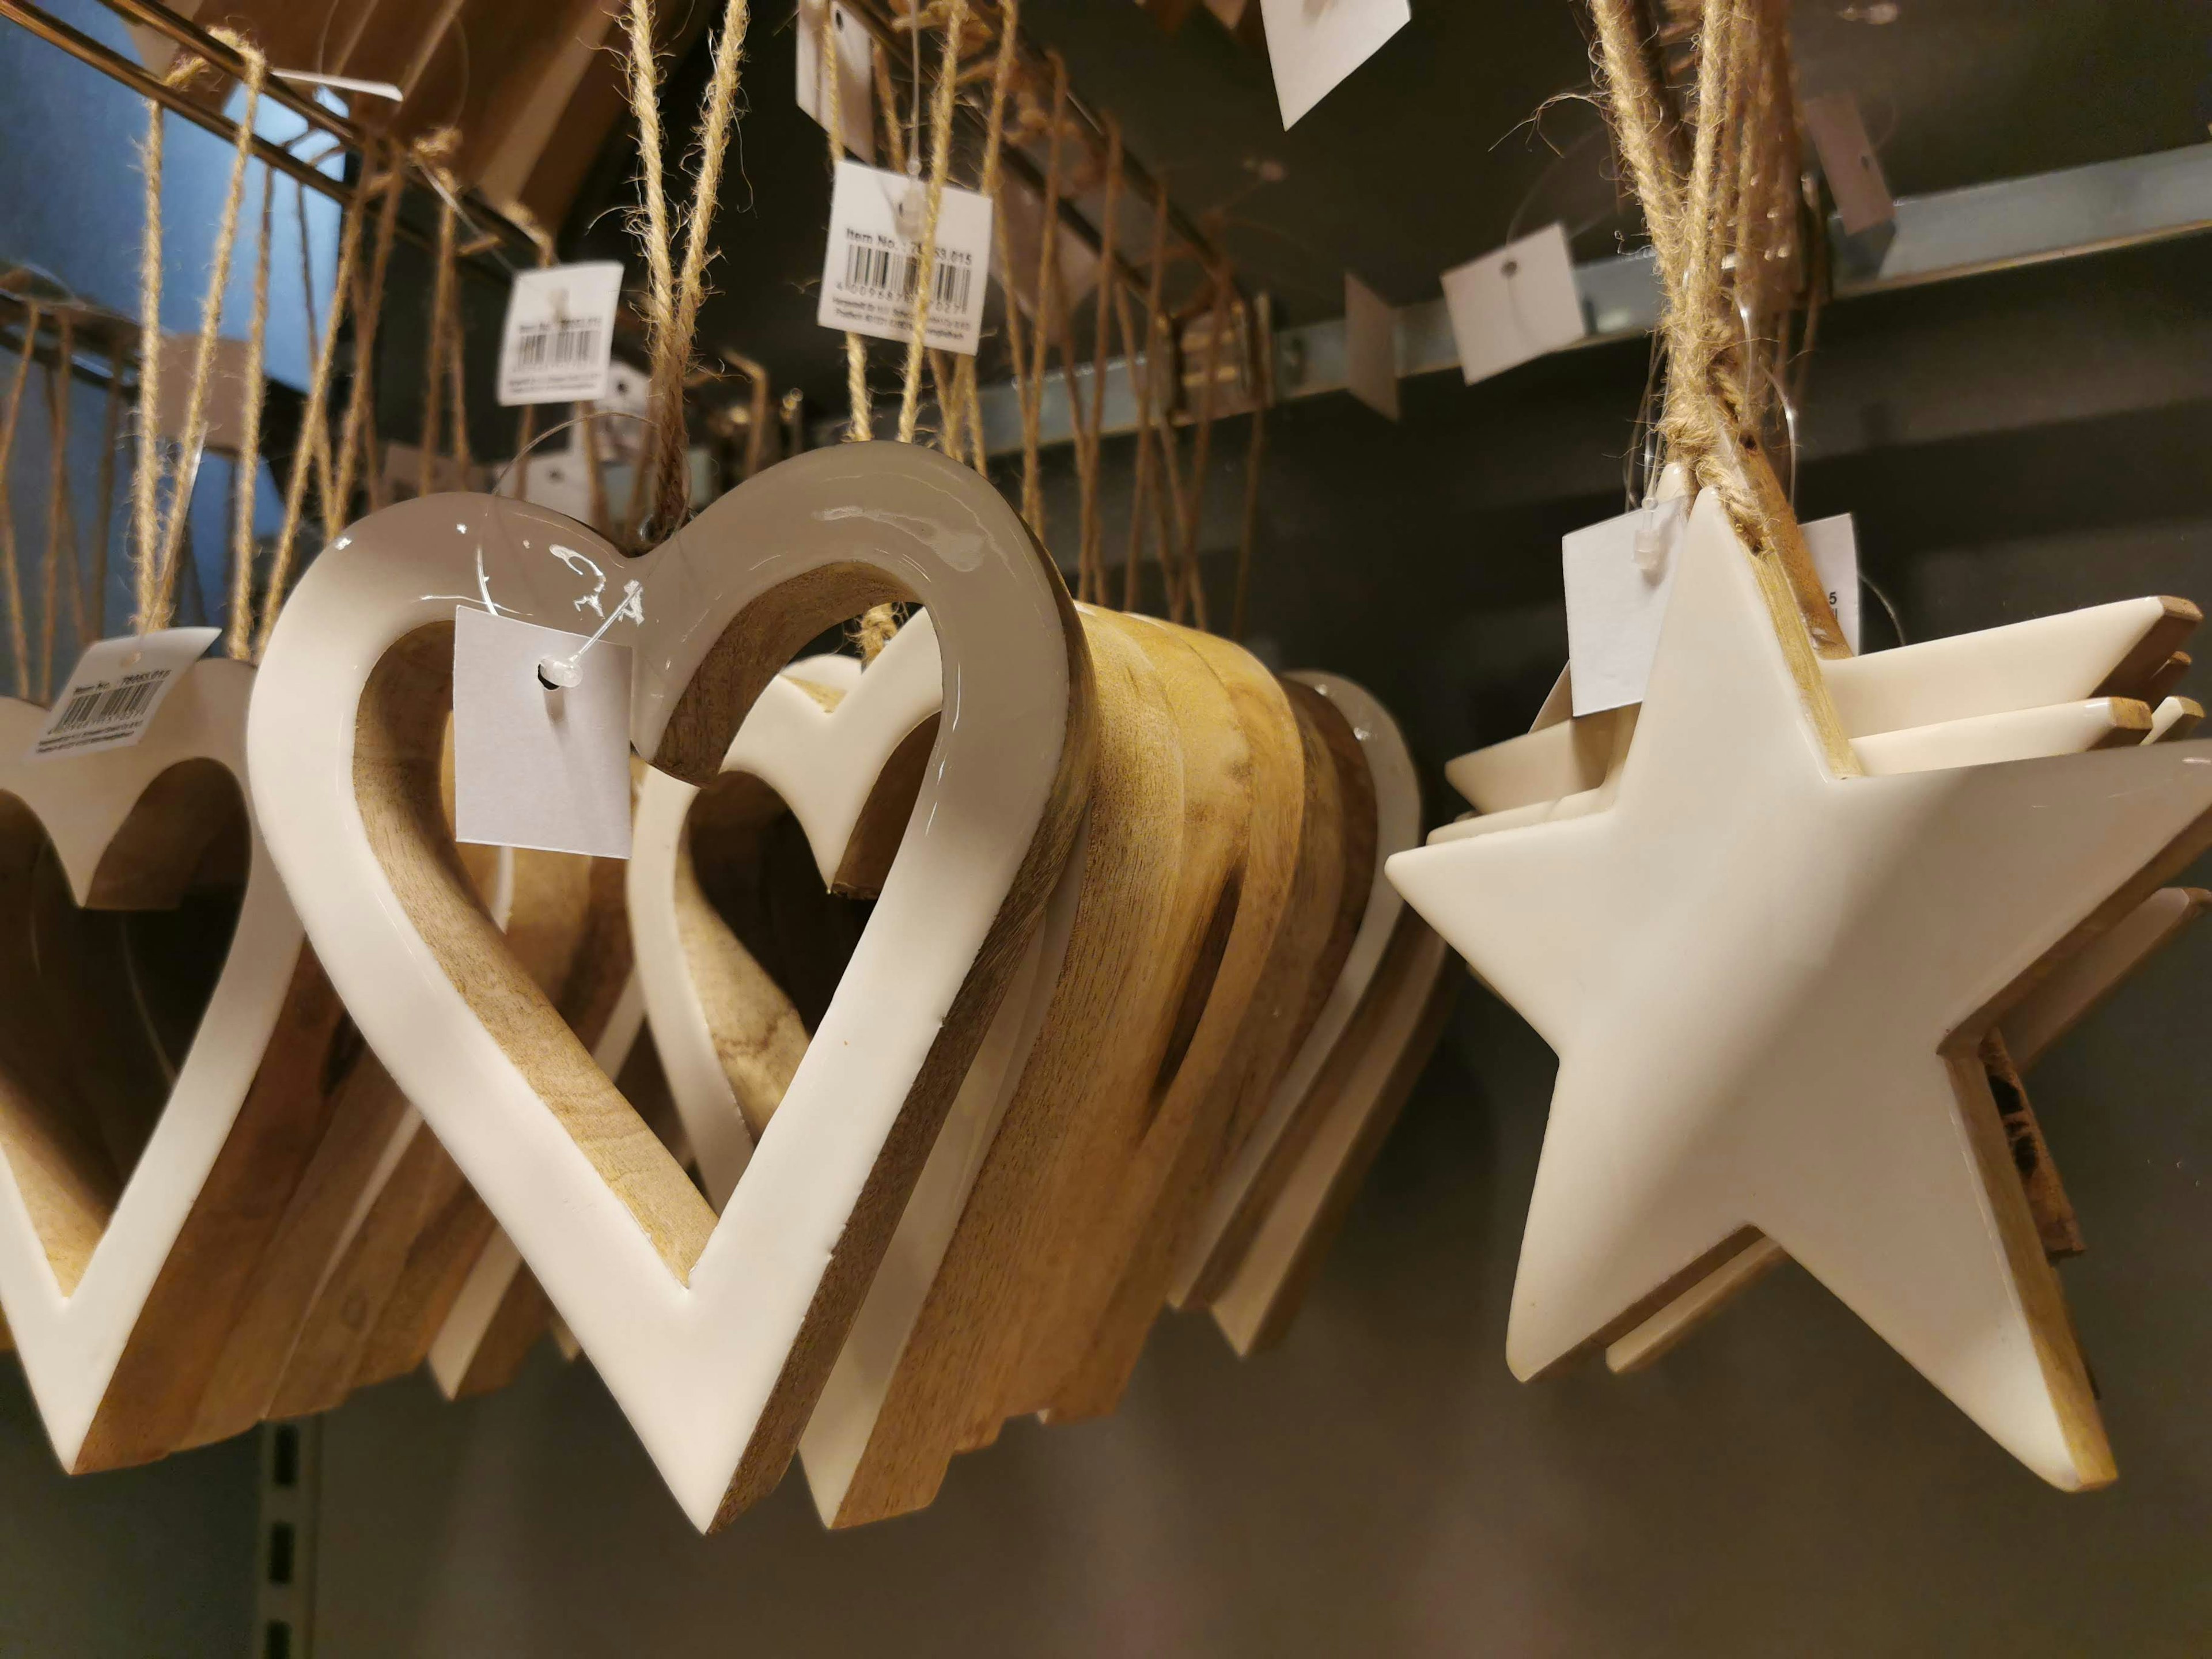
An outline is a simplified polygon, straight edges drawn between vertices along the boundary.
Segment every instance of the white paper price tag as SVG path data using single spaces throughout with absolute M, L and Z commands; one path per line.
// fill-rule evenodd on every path
M 1407 0 L 1261 0 L 1262 20 L 1284 125 L 1286 131 L 1411 20 Z
M 599 399 L 607 392 L 615 316 L 620 298 L 623 265 L 610 260 L 520 271 L 513 282 L 502 334 L 497 396 L 502 406 Z
M 1862 592 L 1859 578 L 1854 523 L 1850 514 L 1846 514 L 1805 524 L 1801 527 L 1816 573 L 1841 627 L 1846 641 L 1854 653 L 1861 650 Z
M 817 319 L 822 326 L 902 342 L 910 335 L 926 202 L 924 182 L 852 161 L 840 161 L 836 169 Z M 977 347 L 988 275 L 993 208 L 988 198 L 947 185 L 943 191 L 926 335 L 928 345 L 971 356 Z
M 456 840 L 625 860 L 630 851 L 629 733 L 631 652 L 629 646 L 542 627 L 467 606 L 456 608 L 453 690 Z M 549 659 L 572 668 L 574 684 L 550 688 L 540 677 L 540 664 Z
M 1395 309 L 1349 271 L 1345 276 L 1346 319 L 1345 325 L 1346 387 L 1354 397 L 1391 421 L 1398 420 L 1400 413 Z
M 136 744 L 146 732 L 177 678 L 221 634 L 218 629 L 196 626 L 99 641 L 86 648 L 57 699 L 28 757 L 42 759 L 123 747 Z
M 1646 689 L 1690 507 L 1688 495 L 1674 495 L 1563 537 L 1563 568 L 1567 617 L 1573 714 L 1578 717 L 1642 702 Z
M 1443 274 L 1442 285 L 1465 382 L 1471 384 L 1580 340 L 1585 334 L 1584 319 L 1564 227 L 1554 224 Z
M 830 31 L 836 46 L 840 104 L 840 137 L 847 149 L 871 165 L 876 159 L 872 84 L 874 45 L 865 28 L 840 5 L 828 4 Z M 820 48 L 824 0 L 801 0 L 797 20 L 797 101 L 802 112 L 826 128 L 826 93 L 831 80 Z

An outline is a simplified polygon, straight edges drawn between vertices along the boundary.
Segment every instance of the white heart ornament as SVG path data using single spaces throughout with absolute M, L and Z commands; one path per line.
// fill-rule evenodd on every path
M 316 1090 L 340 1009 L 303 949 L 301 926 L 247 810 L 245 889 L 229 950 L 169 1094 L 118 1192 L 109 1192 L 68 1097 L 93 1107 L 90 1061 L 55 1072 L 55 1046 L 70 1039 L 61 1016 L 37 1012 L 39 967 L 29 928 L 21 930 L 9 971 L 29 976 L 11 995 L 0 1052 L 0 1133 L 8 1173 L 0 1184 L 0 1300 L 56 1454 L 72 1473 L 146 1461 L 182 1443 L 259 1253 L 327 1115 Z M 50 840 L 77 906 L 106 908 L 165 908 L 192 872 L 198 836 L 226 793 L 245 807 L 246 707 L 255 673 L 242 663 L 203 660 L 185 672 L 138 744 L 54 761 L 24 761 L 47 712 L 26 702 L 0 702 L 0 831 L 7 844 L 8 884 L 27 891 L 40 834 Z
M 864 673 L 853 659 L 813 659 L 769 681 L 722 760 L 721 772 L 748 774 L 775 792 L 799 823 L 827 887 L 851 885 L 848 850 L 878 784 L 899 752 L 939 710 L 942 676 L 934 628 L 925 611 L 902 628 Z M 686 934 L 691 921 L 678 902 L 678 872 L 697 787 L 657 771 L 648 773 L 641 789 L 628 878 L 628 903 L 647 1015 L 677 1109 L 712 1202 L 722 1204 L 750 1161 L 753 1143 L 722 1054 L 733 1032 L 720 1032 L 704 1002 Z M 806 687 L 833 681 L 834 707 Z M 804 1033 L 781 1033 L 792 1045 L 804 1043 Z
M 887 599 L 923 605 L 938 629 L 947 709 L 915 808 L 865 934 L 784 1101 L 720 1219 L 526 979 L 465 884 L 436 812 L 434 764 L 456 605 L 486 605 L 546 626 L 572 626 L 578 599 L 617 556 L 574 523 L 510 501 L 441 495 L 400 504 L 361 522 L 310 568 L 288 605 L 265 659 L 248 738 L 270 848 L 355 1019 L 507 1232 L 610 1387 L 688 1515 L 703 1529 L 730 1517 L 779 1480 L 942 1120 L 1067 854 L 1094 744 L 1087 651 L 1058 574 L 1000 496 L 976 474 L 915 447 L 887 443 L 810 453 L 759 474 L 622 574 L 643 582 L 643 620 L 625 631 L 634 653 L 633 745 L 660 768 L 697 785 L 714 777 L 747 711 L 784 662 L 818 632 Z

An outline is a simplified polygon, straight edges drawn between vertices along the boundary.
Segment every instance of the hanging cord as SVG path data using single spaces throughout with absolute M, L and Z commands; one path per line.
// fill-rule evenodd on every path
M 79 593 L 80 650 L 106 633 L 106 578 L 110 561 L 116 478 L 116 459 L 122 444 L 124 400 L 122 387 L 124 353 L 112 332 L 106 342 L 108 379 L 105 398 L 101 447 L 95 482 L 98 505 L 89 571 L 81 560 L 74 574 Z
M 1188 488 L 1183 493 L 1179 557 L 1182 571 L 1182 586 L 1176 618 L 1180 622 L 1182 605 L 1188 603 L 1195 626 L 1203 630 L 1210 628 L 1206 596 L 1199 556 L 1206 478 L 1218 397 L 1222 340 L 1229 317 L 1224 289 L 1217 277 L 1209 321 Z
M 16 697 L 27 700 L 31 694 L 30 657 L 21 582 L 14 519 L 10 470 L 17 424 L 43 314 L 35 302 L 26 302 L 22 349 L 3 405 L 0 405 L 0 581 L 4 581 Z
M 364 488 L 372 511 L 384 505 L 384 480 L 373 422 L 374 368 L 378 330 L 398 213 L 404 189 L 404 173 L 395 151 L 381 144 L 385 165 L 374 181 L 379 205 L 374 250 L 365 269 L 357 259 L 353 267 L 354 345 L 351 384 L 341 430 L 333 490 L 335 510 L 343 520 L 351 518 L 353 494 L 357 482 Z M 360 199 L 365 215 L 373 192 L 366 180 Z
M 1018 379 L 1021 352 L 1015 336 L 1017 310 L 1011 286 L 1005 211 L 1000 191 L 1005 113 L 1014 58 L 1018 16 L 1018 0 L 1003 0 L 998 26 L 999 30 L 979 185 L 980 192 L 994 204 L 994 255 L 998 261 L 1012 346 Z M 970 463 L 979 473 L 987 471 L 988 452 L 981 416 L 975 356 L 969 354 L 957 362 L 957 400 L 966 418 Z
M 264 390 L 264 363 L 270 292 L 270 250 L 275 179 L 274 169 L 264 169 L 264 183 L 246 362 L 245 366 L 240 441 L 234 462 L 230 590 L 224 646 L 227 654 L 240 660 L 250 657 L 253 615 L 252 579 L 255 559 L 254 526 Z
M 237 125 L 237 140 L 206 291 L 179 459 L 166 520 L 158 515 L 159 472 L 164 471 L 155 430 L 158 370 L 142 369 L 140 478 L 137 489 L 140 539 L 136 574 L 137 628 L 143 633 L 167 626 L 172 615 L 194 470 L 204 441 L 219 329 L 266 64 L 258 47 L 233 32 L 216 27 L 210 32 L 238 54 L 244 65 L 245 104 Z M 149 216 L 142 252 L 142 327 L 147 362 L 157 364 L 161 354 L 160 274 L 161 254 L 159 205 L 163 110 L 153 105 L 146 153 Z M 170 86 L 182 86 L 202 71 L 201 59 L 181 58 L 166 77 Z
M 832 183 L 844 156 L 845 143 L 842 131 L 843 68 L 833 29 L 833 6 L 825 1 L 820 12 L 818 60 L 829 67 L 832 93 L 823 100 L 830 167 Z M 866 441 L 872 438 L 872 413 L 866 380 L 866 346 L 861 336 L 848 331 L 843 333 L 849 410 L 846 441 Z M 871 65 L 879 82 L 887 87 L 887 73 L 883 55 L 870 45 Z M 899 143 L 896 121 L 891 122 L 893 143 Z
M 639 125 L 643 202 L 631 228 L 645 246 L 648 271 L 647 325 L 651 362 L 647 431 L 638 468 L 633 506 L 649 500 L 651 527 L 659 537 L 671 534 L 688 517 L 690 491 L 684 392 L 691 366 L 691 347 L 709 258 L 708 240 L 733 114 L 749 13 L 746 0 L 728 0 L 712 55 L 712 70 L 702 107 L 693 197 L 684 220 L 684 245 L 680 275 L 672 253 L 672 226 L 663 179 L 659 61 L 653 48 L 653 0 L 630 0 L 627 12 L 631 105 Z
M 1158 188 L 1141 337 L 1132 331 L 1126 295 L 1116 290 L 1121 337 L 1128 350 L 1138 406 L 1133 487 L 1122 608 L 1133 612 L 1139 607 L 1146 504 L 1151 495 L 1157 442 L 1158 397 L 1155 374 L 1166 256 L 1169 201 L 1164 187 Z
M 1041 543 L 1045 539 L 1041 463 L 1041 416 L 1042 388 L 1051 335 L 1053 300 L 1057 292 L 1058 216 L 1062 185 L 1063 140 L 1068 86 L 1065 60 L 1053 53 L 1054 86 L 1048 133 L 1047 180 L 1039 225 L 1039 252 L 1035 288 L 1036 305 L 1031 362 L 1028 372 L 1032 395 L 1024 411 L 1024 472 L 1022 489 L 1022 515 Z
M 455 379 L 449 370 L 449 360 L 454 356 L 459 279 L 457 246 L 460 222 L 455 191 L 443 169 L 458 146 L 458 134 L 448 127 L 428 136 L 415 145 L 416 162 L 432 178 L 439 201 L 431 311 L 425 340 L 416 494 L 427 497 L 439 489 L 439 461 L 449 415 L 455 428 L 460 427 L 460 415 L 448 400 Z M 456 453 L 464 439 L 456 432 Z M 465 488 L 465 475 L 456 484 Z
M 1274 398 L 1273 316 L 1270 298 L 1263 292 L 1252 307 L 1253 336 L 1250 343 L 1254 366 L 1254 404 L 1247 446 L 1245 491 L 1231 629 L 1231 637 L 1242 641 L 1246 630 L 1251 569 L 1257 537 L 1261 484 L 1266 453 L 1267 417 Z
M 1755 395 L 1765 384 L 1752 326 L 1770 272 L 1765 257 L 1778 227 L 1795 224 L 1795 214 L 1747 210 L 1745 202 L 1778 202 L 1796 168 L 1777 161 L 1778 138 L 1790 129 L 1785 20 L 1778 0 L 1703 0 L 1686 178 L 1658 70 L 1645 47 L 1632 0 L 1592 0 L 1604 101 L 1620 149 L 1643 204 L 1662 284 L 1660 324 L 1668 371 L 1659 428 L 1667 459 L 1683 462 L 1698 487 L 1712 489 L 1759 568 L 1795 606 L 1807 646 L 1820 655 L 1845 655 L 1849 649 L 1813 567 L 1790 504 L 1765 457 Z M 1770 315 L 1787 308 L 1779 298 L 1768 299 Z M 1741 146 L 1757 152 L 1747 165 Z
M 903 374 L 897 438 L 902 442 L 914 441 L 927 344 L 927 327 L 935 283 L 935 264 L 944 190 L 950 158 L 952 109 L 957 77 L 959 46 L 967 15 L 967 0 L 949 0 L 943 56 L 930 110 L 931 146 L 922 229 L 915 270 L 913 313 Z M 917 60 L 920 53 L 920 27 L 915 34 Z
M 68 477 L 71 374 L 76 351 L 74 316 L 66 310 L 58 315 L 56 362 L 44 369 L 50 428 L 47 524 L 41 616 L 41 638 L 39 681 L 41 700 L 52 699 L 58 616 L 62 599 L 61 576 L 65 567 L 71 576 L 65 592 L 80 637 L 82 633 L 82 592 L 76 574 L 80 555 Z
M 326 442 L 327 412 L 337 338 L 341 330 L 360 252 L 362 226 L 366 215 L 367 201 L 358 197 L 353 211 L 343 214 L 330 316 L 319 340 L 302 412 L 301 431 L 286 489 L 283 514 L 271 557 L 269 575 L 255 635 L 254 655 L 257 659 L 264 653 L 286 593 L 305 504 L 305 495 L 319 434 Z
M 1118 119 L 1107 118 L 1108 155 L 1101 219 L 1101 249 L 1097 270 L 1092 372 L 1089 415 L 1084 439 L 1088 451 L 1088 465 L 1082 469 L 1079 565 L 1086 580 L 1087 595 L 1094 603 L 1107 603 L 1100 481 L 1104 393 L 1116 310 L 1118 253 L 1115 240 L 1123 158 L 1123 138 Z M 1067 375 L 1071 406 L 1076 401 L 1072 368 Z
M 515 434 L 513 495 L 519 499 L 527 499 L 529 471 L 539 404 L 527 404 L 522 406 Z M 524 231 L 538 251 L 539 269 L 550 268 L 557 260 L 555 240 L 536 216 L 518 203 L 508 203 L 501 210 L 508 221 Z
M 307 352 L 311 362 L 319 350 L 320 328 L 317 317 L 307 185 L 295 179 L 295 205 L 300 255 L 301 290 L 305 317 Z M 331 522 L 337 488 L 326 433 L 319 432 L 314 434 L 313 478 L 323 519 L 326 525 Z

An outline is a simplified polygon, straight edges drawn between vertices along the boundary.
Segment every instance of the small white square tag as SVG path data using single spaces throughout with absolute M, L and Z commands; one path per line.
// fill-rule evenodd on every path
M 1802 529 L 1814 567 L 1852 653 L 1861 650 L 1862 592 L 1859 579 L 1854 523 L 1850 514 L 1846 514 L 1803 524 Z
M 1464 379 L 1469 385 L 1582 339 L 1587 330 L 1564 226 L 1554 224 L 1444 273 L 1441 281 Z
M 468 606 L 455 612 L 453 701 L 456 840 L 625 860 L 632 846 L 629 769 L 631 648 L 603 639 L 584 650 L 588 639 Z M 548 658 L 574 665 L 575 684 L 551 690 L 540 679 L 539 665 Z
M 1284 126 L 1290 128 L 1411 20 L 1409 0 L 1261 0 L 1262 21 Z
M 1346 273 L 1346 385 L 1354 397 L 1393 422 L 1400 418 L 1395 309 L 1349 271 Z
M 86 648 L 55 701 L 28 758 L 42 759 L 130 746 L 141 740 L 179 674 L 202 657 L 222 630 L 210 627 L 158 629 L 142 636 L 125 636 L 99 641 Z
M 1573 714 L 1579 717 L 1641 702 L 1644 696 L 1692 499 L 1683 495 L 1658 501 L 1563 537 L 1563 570 L 1569 639 Z
M 838 68 L 840 137 L 846 149 L 872 166 L 876 159 L 872 83 L 874 44 L 866 30 L 842 5 L 827 5 Z M 797 20 L 797 101 L 802 112 L 827 129 L 825 94 L 830 81 L 821 52 L 821 32 L 825 0 L 801 0 Z
M 896 341 L 906 341 L 911 331 L 926 194 L 923 180 L 842 160 L 836 167 L 817 320 L 824 327 Z M 994 204 L 982 194 L 948 185 L 943 190 L 926 337 L 930 346 L 971 356 L 977 349 L 989 267 Z
M 501 406 L 599 399 L 607 392 L 615 316 L 619 303 L 623 267 L 619 262 L 600 261 L 520 271 L 514 279 L 502 331 L 497 395 Z

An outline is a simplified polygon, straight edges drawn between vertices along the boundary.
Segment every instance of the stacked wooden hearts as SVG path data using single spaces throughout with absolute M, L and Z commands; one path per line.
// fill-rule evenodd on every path
M 599 1370 L 694 1522 L 708 1527 L 772 1487 L 799 1449 L 825 1516 L 845 1523 L 927 1503 L 952 1452 L 988 1442 L 1012 1413 L 1074 1418 L 1113 1407 L 1163 1303 L 1212 1306 L 1240 1347 L 1279 1332 L 1361 1163 L 1436 1032 L 1441 950 L 1376 878 L 1379 857 L 1411 844 L 1419 822 L 1410 765 L 1386 714 L 1342 682 L 1278 681 L 1235 646 L 1147 619 L 1077 609 L 1018 520 L 976 475 L 908 446 L 847 446 L 770 469 L 629 568 L 641 585 L 631 736 L 650 761 L 630 880 L 642 988 L 699 1183 L 633 1108 L 495 925 L 455 852 L 437 790 L 456 605 L 557 625 L 574 614 L 578 526 L 516 503 L 451 495 L 403 504 L 356 525 L 300 584 L 264 660 L 248 744 L 264 832 L 353 1019 L 509 1241 Z M 923 608 L 872 667 L 778 672 L 813 635 L 886 599 Z M 799 1011 L 802 957 L 817 988 L 842 954 L 817 888 L 811 922 L 783 903 L 797 836 L 814 871 L 873 904 L 825 1004 Z
M 2002 1443 L 2057 1486 L 2094 1487 L 2117 1472 L 2051 1263 L 2081 1242 L 2018 1075 L 2076 1016 L 2203 905 L 2204 895 L 2160 887 L 2212 840 L 2212 744 L 2181 741 L 2202 711 L 2168 695 L 2197 609 L 2175 599 L 2140 599 L 1860 658 L 1822 660 L 1784 647 L 1796 613 L 1774 603 L 1714 494 L 1693 510 L 1642 707 L 1569 720 L 1562 688 L 1529 734 L 1459 759 L 1449 775 L 1478 812 L 1391 861 L 1389 877 L 1483 978 L 1559 1051 L 1561 1066 L 1514 1295 L 1507 1358 L 1526 1378 L 1603 1341 L 1616 1370 L 1649 1362 L 1784 1253 L 1803 1265 Z
M 47 711 L 26 702 L 0 702 L 0 824 L 6 826 L 0 905 L 11 957 L 0 1022 L 0 1305 L 58 1455 L 74 1472 L 131 1464 L 338 1403 L 354 1389 L 431 1361 L 449 1394 L 479 1391 L 509 1377 L 548 1319 L 543 1297 L 501 1249 L 490 1219 L 382 1066 L 364 1048 L 303 937 L 245 796 L 245 735 L 254 670 L 240 661 L 203 661 L 187 671 L 135 745 L 51 759 L 27 758 Z M 619 868 L 548 854 L 472 848 L 473 878 L 519 953 L 578 1030 L 600 1035 L 616 1066 L 641 1024 L 641 1002 L 631 990 Z

